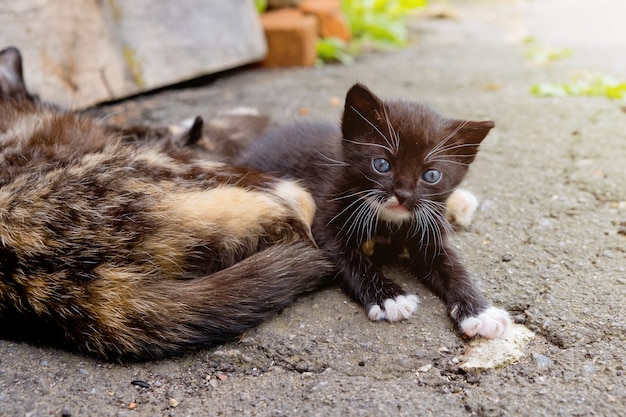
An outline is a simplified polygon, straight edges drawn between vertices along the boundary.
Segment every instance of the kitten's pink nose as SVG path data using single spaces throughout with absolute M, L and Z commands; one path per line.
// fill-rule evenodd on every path
M 395 190 L 395 195 L 399 203 L 400 204 L 404 204 L 407 200 L 411 198 L 412 194 L 412 192 L 408 190 L 402 189 L 399 189 Z

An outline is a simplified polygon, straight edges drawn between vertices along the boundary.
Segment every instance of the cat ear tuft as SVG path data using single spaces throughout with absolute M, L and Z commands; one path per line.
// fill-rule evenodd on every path
M 17 48 L 13 47 L 10 47 L 0 51 L 0 96 L 3 96 L 13 98 L 20 96 L 29 96 L 23 79 L 22 62 L 21 54 Z

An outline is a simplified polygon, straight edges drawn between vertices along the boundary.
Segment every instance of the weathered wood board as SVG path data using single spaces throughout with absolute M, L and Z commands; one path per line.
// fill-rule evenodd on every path
M 9 46 L 17 46 L 22 52 L 25 64 L 25 79 L 31 91 L 51 101 L 81 109 L 100 102 L 116 99 L 262 60 L 266 53 L 266 42 L 253 0 L 192 0 L 170 1 L 136 0 L 0 0 L 0 49 Z

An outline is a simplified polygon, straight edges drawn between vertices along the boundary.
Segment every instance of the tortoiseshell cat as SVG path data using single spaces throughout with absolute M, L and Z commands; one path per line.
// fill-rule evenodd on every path
M 110 360 L 144 360 L 178 353 L 187 349 L 214 344 L 241 334 L 293 300 L 296 295 L 317 288 L 332 269 L 311 239 L 310 226 L 315 208 L 313 199 L 299 184 L 248 169 L 236 168 L 196 157 L 189 150 L 139 141 L 127 144 L 119 135 L 90 118 L 48 106 L 29 94 L 24 85 L 19 52 L 13 47 L 0 52 L 0 335 L 59 344 Z
M 408 293 L 382 273 L 379 265 L 393 259 L 408 248 L 411 272 L 445 301 L 450 316 L 467 336 L 479 335 L 491 338 L 500 336 L 510 325 L 508 312 L 491 306 L 474 284 L 446 238 L 450 227 L 446 219 L 446 201 L 464 177 L 482 141 L 494 125 L 491 121 L 476 122 L 447 119 L 422 104 L 403 101 L 382 101 L 362 85 L 356 84 L 347 93 L 341 127 L 322 123 L 301 123 L 272 130 L 256 140 L 243 154 L 237 163 L 288 178 L 300 179 L 314 195 L 318 209 L 312 228 L 315 240 L 336 266 L 337 277 L 343 288 L 351 297 L 364 305 L 370 319 L 395 321 L 408 317 L 417 310 L 418 297 Z

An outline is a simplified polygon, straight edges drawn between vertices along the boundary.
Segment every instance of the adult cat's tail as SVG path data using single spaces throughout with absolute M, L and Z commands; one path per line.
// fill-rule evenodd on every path
M 202 277 L 189 279 L 162 279 L 157 276 L 150 280 L 136 276 L 124 267 L 110 269 L 107 273 L 85 285 L 84 297 L 89 303 L 74 304 L 76 310 L 64 309 L 38 318 L 31 323 L 24 322 L 25 316 L 18 313 L 12 321 L 4 310 L 3 332 L 15 337 L 31 339 L 35 333 L 37 341 L 57 344 L 61 334 L 68 347 L 112 361 L 145 360 L 158 358 L 227 341 L 255 326 L 292 302 L 296 296 L 323 286 L 331 271 L 331 266 L 319 250 L 303 241 L 274 244 L 225 269 Z
M 95 349 L 98 354 L 110 360 L 127 359 L 150 359 L 170 355 L 181 351 L 227 341 L 255 326 L 292 302 L 297 295 L 319 288 L 332 270 L 320 251 L 303 242 L 276 244 L 256 253 L 232 266 L 204 277 L 187 280 L 157 280 L 142 287 L 141 293 L 128 296 L 128 311 L 135 310 L 136 316 L 128 315 L 128 321 L 93 343 L 83 344 L 83 348 Z
M 155 327 L 162 326 L 162 331 L 146 329 L 138 356 L 158 356 L 196 345 L 203 345 L 226 341 L 235 337 L 269 317 L 274 313 L 293 302 L 295 296 L 319 288 L 329 276 L 331 267 L 320 251 L 303 242 L 273 245 L 225 269 L 202 278 L 186 281 L 157 281 L 147 289 L 153 297 L 168 299 L 168 306 L 154 316 Z M 130 342 L 132 355 L 137 342 L 137 334 L 132 333 Z

